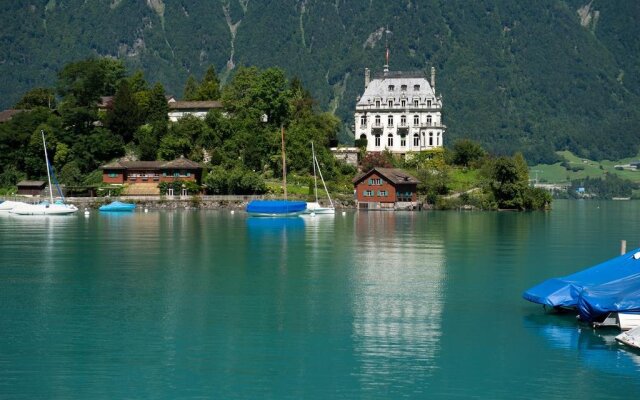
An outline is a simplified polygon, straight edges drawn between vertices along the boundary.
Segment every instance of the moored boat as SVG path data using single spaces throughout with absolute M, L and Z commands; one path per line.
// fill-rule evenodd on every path
M 99 211 L 108 212 L 126 212 L 133 211 L 136 207 L 136 205 L 132 203 L 128 203 L 117 201 L 115 201 L 108 204 L 99 207 Z
M 253 200 L 247 205 L 246 210 L 250 216 L 261 217 L 291 217 L 298 216 L 305 212 L 307 206 L 306 202 L 300 201 L 278 200 Z
M 614 338 L 624 344 L 635 348 L 640 349 L 640 326 L 630 330 L 622 333 Z
M 66 215 L 74 213 L 78 210 L 77 207 L 71 204 L 65 204 L 59 200 L 53 203 L 46 201 L 38 204 L 28 204 L 24 203 L 17 206 L 10 210 L 10 213 L 18 215 Z
M 8 212 L 14 208 L 20 205 L 24 205 L 27 203 L 6 200 L 4 201 L 0 201 L 0 212 Z

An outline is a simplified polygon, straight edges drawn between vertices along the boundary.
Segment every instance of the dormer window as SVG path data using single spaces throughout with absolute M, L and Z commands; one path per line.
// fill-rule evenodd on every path
M 391 99 L 389 100 L 388 101 L 388 106 L 389 108 L 393 108 L 393 100 Z
M 402 108 L 406 107 L 406 100 L 402 99 L 404 100 L 401 100 L 401 107 L 404 107 Z
M 419 101 L 418 99 L 414 99 L 413 102 L 413 106 L 416 108 L 420 107 L 419 106 Z
M 388 88 L 389 91 L 393 92 L 395 90 L 395 86 L 393 85 L 389 85 Z
M 414 85 L 413 90 L 415 91 L 419 91 L 420 89 L 420 85 Z
M 427 106 L 429 109 L 432 105 L 432 101 L 431 100 L 427 100 Z
M 401 91 L 406 91 L 407 89 L 407 85 L 401 85 Z
M 381 103 L 380 100 L 376 100 L 375 102 L 375 106 L 376 108 L 380 108 Z

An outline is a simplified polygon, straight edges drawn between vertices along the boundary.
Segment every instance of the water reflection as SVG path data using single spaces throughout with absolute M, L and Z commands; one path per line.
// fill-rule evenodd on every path
M 353 311 L 354 315 L 353 330 L 356 356 L 361 366 L 357 374 L 366 388 L 373 389 L 402 382 L 419 394 L 424 387 L 418 384 L 431 374 L 436 367 L 436 359 L 439 348 L 443 302 L 442 283 L 445 275 L 444 268 L 445 263 L 442 240 L 436 235 L 426 234 L 423 227 L 418 223 L 420 216 L 415 213 L 383 212 L 361 212 L 356 215 L 355 221 L 356 245 L 353 284 Z M 397 376 L 399 370 L 403 371 L 401 377 Z
M 584 365 L 590 368 L 617 375 L 636 376 L 640 370 L 640 355 L 626 349 L 620 344 L 615 341 L 615 337 L 619 332 L 613 329 L 606 329 L 594 330 L 585 325 L 577 325 L 573 316 L 566 318 L 543 314 L 525 317 L 524 322 L 526 328 L 533 330 L 546 340 L 551 347 L 576 353 Z

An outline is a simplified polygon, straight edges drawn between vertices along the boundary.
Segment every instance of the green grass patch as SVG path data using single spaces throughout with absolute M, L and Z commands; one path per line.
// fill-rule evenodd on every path
M 640 171 L 617 170 L 614 166 L 627 164 L 634 160 L 638 160 L 640 157 L 635 157 L 611 161 L 612 160 L 595 161 L 581 158 L 568 151 L 562 151 L 556 153 L 565 158 L 568 169 L 560 163 L 551 165 L 543 164 L 532 166 L 529 171 L 530 179 L 535 180 L 537 178 L 539 183 L 562 183 L 574 180 L 585 179 L 586 177 L 595 178 L 604 178 L 605 173 L 610 173 L 615 174 L 622 178 L 630 180 L 634 182 L 640 182 Z

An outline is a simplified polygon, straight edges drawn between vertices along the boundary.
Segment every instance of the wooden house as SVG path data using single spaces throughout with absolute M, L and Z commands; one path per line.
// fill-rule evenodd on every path
M 417 186 L 419 182 L 417 179 L 401 170 L 392 168 L 373 168 L 372 170 L 360 175 L 353 179 L 355 189 L 356 205 L 358 209 L 367 210 L 395 210 L 406 209 L 411 210 L 420 208 L 417 199 Z
M 103 172 L 103 182 L 109 184 L 120 184 L 153 183 L 183 181 L 192 181 L 200 184 L 202 176 L 202 166 L 194 161 L 182 157 L 171 161 L 116 161 L 99 167 Z

